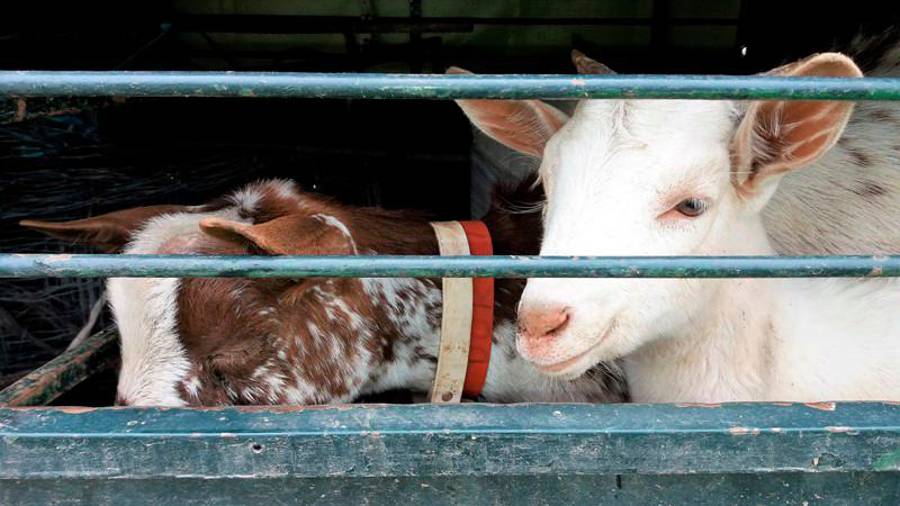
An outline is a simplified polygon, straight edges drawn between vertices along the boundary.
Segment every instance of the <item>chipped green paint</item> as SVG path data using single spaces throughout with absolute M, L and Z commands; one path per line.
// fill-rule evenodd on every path
M 297 478 L 365 478 L 415 476 L 468 476 L 649 474 L 819 472 L 900 472 L 900 463 L 893 457 L 900 448 L 900 405 L 885 403 L 840 403 L 830 412 L 800 404 L 778 405 L 767 403 L 726 404 L 716 408 L 629 404 L 562 404 L 496 405 L 475 403 L 456 405 L 362 405 L 323 407 L 241 407 L 196 409 L 110 408 L 0 408 L 0 480 L 75 477 L 126 479 L 174 478 L 181 476 L 228 478 L 247 476 L 270 478 L 288 475 Z M 827 427 L 848 427 L 852 430 L 835 432 Z M 737 435 L 734 428 L 752 428 Z
M 490 98 L 501 99 L 649 98 L 712 99 L 900 100 L 900 78 L 864 78 L 674 75 L 451 75 L 352 73 L 191 72 L 58 71 L 1 71 L 0 76 L 0 95 L 29 97 L 42 96 L 199 97 L 240 97 L 402 99 Z
M 226 504 L 265 500 L 346 504 L 364 496 L 373 504 L 384 504 L 399 496 L 436 504 L 513 503 L 525 496 L 535 503 L 570 502 L 690 503 L 695 504 L 838 502 L 852 503 L 865 496 L 869 505 L 900 503 L 900 403 L 840 403 L 814 404 L 760 403 L 756 404 L 688 405 L 490 404 L 302 407 L 298 406 L 186 409 L 122 408 L 0 408 L 0 504 L 47 504 L 63 502 L 177 504 L 194 501 Z
M 155 504 L 276 502 L 340 504 L 357 503 L 363 496 L 372 504 L 390 503 L 398 497 L 430 504 L 516 504 L 526 496 L 531 503 L 605 503 L 700 504 L 853 503 L 865 496 L 867 504 L 899 504 L 900 461 L 879 456 L 894 455 L 900 447 L 900 405 L 883 403 L 839 403 L 832 409 L 796 404 L 726 404 L 716 407 L 624 404 L 618 405 L 560 404 L 497 405 L 473 404 L 449 405 L 209 408 L 205 409 L 73 408 L 0 408 L 0 504 L 42 504 L 81 500 L 90 503 L 142 502 Z M 847 427 L 852 430 L 832 432 L 827 427 Z
M 884 454 L 875 461 L 874 466 L 875 470 L 893 470 L 900 469 L 900 449 Z
M 185 255 L 82 255 L 4 254 L 0 258 L 0 277 L 24 278 L 31 277 L 243 277 L 258 278 L 281 277 L 488 277 L 507 278 L 542 277 L 672 278 L 831 277 L 900 277 L 900 256 L 880 256 L 666 257 L 570 257 L 500 256 L 487 257 L 417 256 L 207 256 Z
M 312 504 L 321 506 L 422 504 L 432 506 L 455 505 L 661 505 L 719 506 L 724 505 L 838 505 L 895 506 L 900 503 L 896 476 L 889 473 L 785 473 L 772 474 L 715 474 L 645 475 L 632 473 L 615 475 L 463 476 L 425 476 L 386 478 L 295 478 L 287 475 L 275 478 L 210 479 L 187 476 L 176 479 L 109 480 L 100 478 L 74 479 L 40 479 L 11 481 L 6 489 L 0 489 L 0 503 L 11 505 L 86 504 L 145 504 L 155 506 L 258 504 Z
M 78 346 L 61 354 L 46 364 L 23 377 L 0 392 L 0 406 L 23 406 L 46 405 L 95 373 L 111 366 L 117 360 L 117 333 L 110 328 L 88 337 Z

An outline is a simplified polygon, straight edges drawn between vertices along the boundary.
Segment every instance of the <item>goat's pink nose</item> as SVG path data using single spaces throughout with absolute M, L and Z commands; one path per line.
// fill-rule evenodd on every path
M 564 329 L 568 324 L 570 317 L 568 308 L 561 306 L 556 306 L 546 307 L 531 309 L 522 308 L 519 313 L 518 317 L 519 325 L 519 332 L 523 338 L 531 342 L 542 340 L 546 338 L 553 337 Z

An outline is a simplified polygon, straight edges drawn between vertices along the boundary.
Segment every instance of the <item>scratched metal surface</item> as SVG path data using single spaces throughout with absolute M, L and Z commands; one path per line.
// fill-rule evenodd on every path
M 213 256 L 180 255 L 32 254 L 0 254 L 0 277 L 249 277 L 253 278 L 286 277 L 477 277 L 520 278 L 529 277 L 698 278 L 798 277 L 900 277 L 900 256 L 796 256 L 698 257 L 554 257 L 520 256 L 468 257 L 410 255 L 406 256 Z
M 774 505 L 857 504 L 895 506 L 900 502 L 897 473 L 855 473 L 812 473 L 647 475 L 633 474 L 607 475 L 553 475 L 492 477 L 480 476 L 442 476 L 354 478 L 295 478 L 287 476 L 278 478 L 211 479 L 203 478 L 155 479 L 61 479 L 13 480 L 0 484 L 0 499 L 4 504 L 101 505 L 148 504 L 156 506 L 194 504 L 224 505 L 239 504 L 314 504 L 324 505 L 377 504 L 479 505 L 582 504 L 693 505 Z
M 853 502 L 864 493 L 870 503 L 896 504 L 900 494 L 900 405 L 885 403 L 820 403 L 812 404 L 740 404 L 713 406 L 641 405 L 430 405 L 184 409 L 84 408 L 0 408 L 0 502 L 13 504 L 24 498 L 62 504 L 80 499 L 104 504 L 130 497 L 136 502 L 167 504 L 199 498 L 216 504 L 254 500 L 342 502 L 364 498 L 374 503 L 387 503 L 398 497 L 442 503 L 551 502 L 580 499 L 712 503 L 837 500 Z
M 238 72 L 58 71 L 0 71 L 0 95 L 26 97 L 47 96 L 198 97 L 245 97 L 340 98 L 371 99 L 431 99 L 476 98 L 511 99 L 537 98 L 541 99 L 608 98 L 745 99 L 888 100 L 900 100 L 900 78 L 858 78 L 746 76 L 670 75 L 511 75 L 490 74 L 468 75 L 349 73 Z
M 867 472 L 900 471 L 900 403 L 849 403 L 777 404 L 756 403 L 714 406 L 545 404 L 521 405 L 358 405 L 327 407 L 244 407 L 196 409 L 114 408 L 0 408 L 0 479 L 71 477 L 143 478 L 189 476 L 325 477 L 329 476 L 360 477 L 432 475 L 495 475 L 579 473 L 600 474 L 631 472 L 645 474 L 693 473 L 862 471 Z M 56 458 L 45 458 L 51 447 Z

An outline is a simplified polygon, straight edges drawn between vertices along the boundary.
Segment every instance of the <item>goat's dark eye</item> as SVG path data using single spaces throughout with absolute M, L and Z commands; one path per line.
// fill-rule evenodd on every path
M 708 206 L 706 202 L 697 198 L 689 198 L 680 202 L 674 209 L 686 217 L 696 217 L 705 212 Z

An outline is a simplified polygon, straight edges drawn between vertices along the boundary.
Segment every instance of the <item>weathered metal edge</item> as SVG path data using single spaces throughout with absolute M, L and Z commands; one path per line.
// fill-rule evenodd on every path
M 459 505 L 463 506 L 532 505 L 689 505 L 693 506 L 752 505 L 836 505 L 897 506 L 900 502 L 900 476 L 896 473 L 825 473 L 705 474 L 651 475 L 631 474 L 608 475 L 426 476 L 354 478 L 333 477 L 321 478 L 257 478 L 249 476 L 241 479 L 186 478 L 138 479 L 45 479 L 6 480 L 0 483 L 0 504 L 13 505 L 145 505 L 160 506 L 256 504 L 337 506 L 356 505 Z
M 900 403 L 846 403 L 784 404 L 752 403 L 714 406 L 545 404 L 521 405 L 470 404 L 450 406 L 424 405 L 186 409 L 91 408 L 0 408 L 0 479 L 113 478 L 225 478 L 438 476 L 659 474 L 817 472 L 900 472 Z
M 638 98 L 643 99 L 726 99 L 745 100 L 768 99 L 804 100 L 900 100 L 900 78 L 858 78 L 694 75 L 500 75 L 494 74 L 472 75 L 343 73 L 207 72 L 173 71 L 148 72 L 98 71 L 0 71 L 0 95 L 29 97 L 44 96 L 201 97 L 261 97 L 390 99 L 446 99 L 469 98 L 518 99 Z
M 900 256 L 853 255 L 849 256 L 633 257 L 454 256 L 419 255 L 397 256 L 261 256 L 134 255 L 83 254 L 0 254 L 0 277 L 284 277 L 530 277 L 706 278 L 794 277 L 900 277 Z
M 0 406 L 25 406 L 46 405 L 95 373 L 113 365 L 117 358 L 117 333 L 112 329 L 106 329 L 87 338 L 81 344 L 70 350 L 64 352 L 44 365 L 24 376 L 0 392 Z

